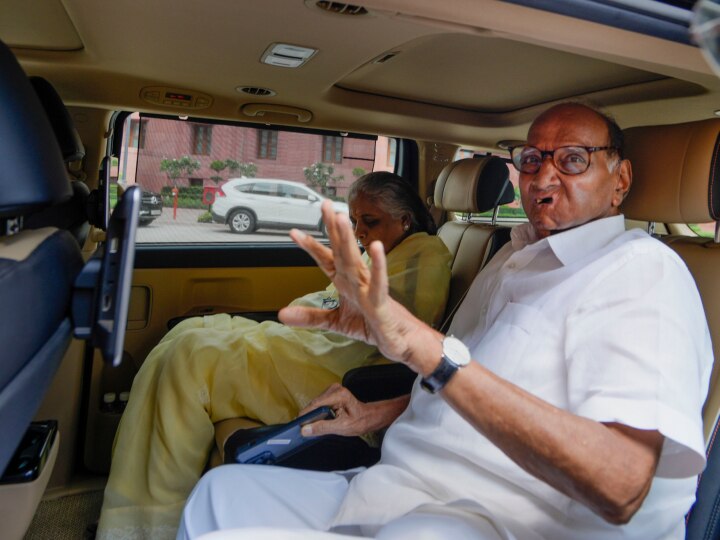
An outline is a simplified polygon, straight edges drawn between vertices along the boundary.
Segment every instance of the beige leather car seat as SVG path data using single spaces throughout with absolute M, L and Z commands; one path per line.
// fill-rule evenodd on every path
M 496 157 L 462 159 L 447 165 L 440 174 L 435 185 L 434 200 L 435 207 L 446 212 L 469 214 L 476 214 L 496 209 L 499 205 L 511 203 L 514 199 L 514 189 L 509 180 L 508 166 L 504 160 Z M 498 227 L 495 223 L 477 222 L 469 220 L 449 220 L 438 229 L 438 235 L 446 245 L 453 256 L 452 260 L 450 289 L 443 326 L 448 326 L 452 316 L 478 272 L 484 267 L 497 250 L 509 239 L 510 227 Z
M 718 160 L 720 129 L 720 118 L 690 123 L 632 128 L 625 131 L 626 143 L 626 157 L 632 162 L 633 180 L 630 192 L 622 207 L 626 218 L 652 222 L 673 223 L 695 223 L 716 222 L 715 239 L 683 236 L 666 236 L 661 239 L 681 256 L 694 277 L 702 299 L 711 334 L 715 360 L 720 356 L 720 242 L 717 225 L 720 215 L 720 164 Z M 720 391 L 718 363 L 716 360 L 712 374 L 709 392 L 703 412 L 706 440 L 715 423 L 720 405 Z

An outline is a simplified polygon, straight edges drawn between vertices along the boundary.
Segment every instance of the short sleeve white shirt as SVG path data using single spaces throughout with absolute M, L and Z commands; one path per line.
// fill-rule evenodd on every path
M 710 336 L 697 288 L 684 263 L 673 251 L 640 230 L 625 231 L 623 217 L 615 215 L 538 241 L 529 224 L 514 228 L 510 240 L 477 277 L 456 314 L 450 331 L 470 348 L 473 359 L 500 376 L 557 407 L 600 422 L 617 422 L 640 429 L 657 430 L 665 436 L 661 458 L 650 492 L 637 514 L 624 526 L 612 526 L 580 504 L 524 471 L 464 420 L 439 396 L 421 391 L 416 381 L 408 408 L 388 430 L 382 448 L 382 461 L 354 478 L 334 523 L 338 524 L 381 524 L 425 505 L 451 505 L 489 517 L 508 537 L 558 539 L 595 538 L 651 539 L 684 537 L 684 516 L 694 500 L 696 477 L 705 464 L 701 410 L 707 391 L 712 363 Z

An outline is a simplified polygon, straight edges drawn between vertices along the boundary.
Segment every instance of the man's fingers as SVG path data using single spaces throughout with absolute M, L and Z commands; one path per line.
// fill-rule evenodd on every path
M 329 406 L 334 410 L 340 407 L 341 403 L 341 392 L 345 389 L 338 383 L 334 383 L 321 394 L 308 403 L 298 414 L 299 417 L 317 408 L 324 406 Z
M 293 241 L 313 258 L 319 267 L 323 270 L 326 275 L 332 279 L 335 273 L 334 257 L 331 250 L 321 244 L 311 236 L 297 229 L 290 230 L 290 236 Z
M 327 234 L 331 247 L 337 246 L 339 242 L 337 228 L 337 215 L 334 211 L 330 200 L 324 200 L 321 206 L 322 219 L 324 223 Z
M 372 263 L 370 271 L 371 275 L 371 282 L 370 299 L 373 305 L 378 306 L 387 298 L 388 284 L 385 253 L 382 243 L 378 241 L 373 241 L 368 250 Z
M 342 422 L 335 420 L 323 420 L 304 425 L 301 429 L 301 433 L 303 437 L 313 437 L 330 434 L 343 435 L 344 433 Z
M 336 230 L 338 242 L 333 247 L 336 254 L 336 265 L 346 268 L 365 268 L 365 264 L 362 261 L 361 254 L 348 216 L 344 214 L 336 215 Z

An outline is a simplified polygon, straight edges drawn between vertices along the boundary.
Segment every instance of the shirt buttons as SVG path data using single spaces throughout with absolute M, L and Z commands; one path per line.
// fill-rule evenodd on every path
M 510 269 L 515 269 L 517 265 L 513 261 L 506 266 Z

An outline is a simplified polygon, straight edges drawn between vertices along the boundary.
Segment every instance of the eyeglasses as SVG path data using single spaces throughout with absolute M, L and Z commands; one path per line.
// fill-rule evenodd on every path
M 593 147 L 577 146 L 563 146 L 550 151 L 542 151 L 533 146 L 523 145 L 510 148 L 513 165 L 520 172 L 526 174 L 534 174 L 539 171 L 545 156 L 550 156 L 556 168 L 562 173 L 569 175 L 577 175 L 585 172 L 590 164 L 590 157 L 593 152 L 605 150 L 613 150 L 617 148 L 610 146 L 597 146 Z

